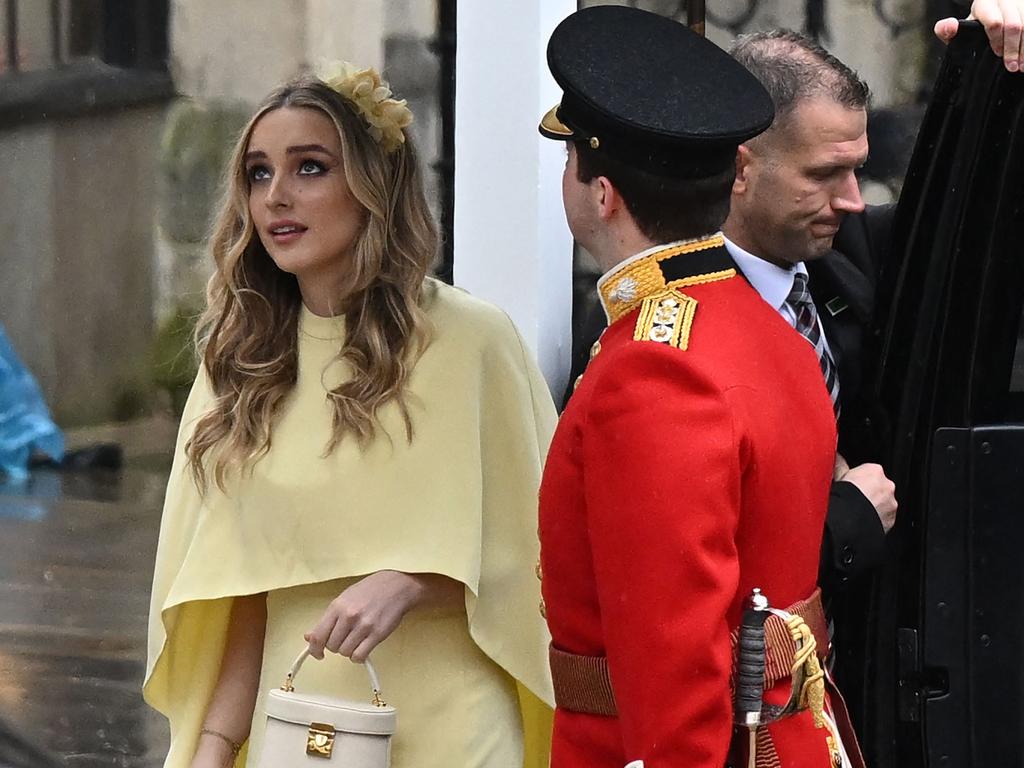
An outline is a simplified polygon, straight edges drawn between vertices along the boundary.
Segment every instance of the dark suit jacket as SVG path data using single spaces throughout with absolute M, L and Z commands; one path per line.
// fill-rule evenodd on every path
M 862 214 L 848 216 L 836 236 L 833 250 L 820 259 L 807 263 L 810 290 L 839 370 L 840 396 L 843 409 L 839 427 L 839 450 L 853 466 L 873 458 L 854 437 L 861 432 L 857 420 L 863 418 L 862 390 L 868 366 L 864 354 L 870 322 L 873 315 L 878 272 L 885 255 L 895 206 L 871 207 Z M 820 582 L 827 595 L 841 591 L 845 585 L 878 565 L 884 553 L 885 536 L 878 515 L 866 497 L 851 483 L 833 483 L 821 554 Z M 590 349 L 605 327 L 607 321 L 599 303 L 586 314 L 582 326 L 575 335 L 570 383 L 563 400 L 563 407 L 571 395 L 574 383 L 589 361 Z
M 864 355 L 875 307 L 877 280 L 881 264 L 885 257 L 895 205 L 868 208 L 863 214 L 848 216 L 836 237 L 833 250 L 822 258 L 807 263 L 810 290 L 832 352 L 838 366 L 843 409 L 839 426 L 839 449 L 852 466 L 875 458 L 856 437 L 864 432 L 862 422 L 868 409 L 864 401 L 864 383 L 872 362 Z M 874 508 L 858 489 L 850 483 L 838 482 L 833 484 L 823 542 L 820 581 L 826 594 L 839 592 L 846 584 L 880 564 L 885 546 L 884 532 Z

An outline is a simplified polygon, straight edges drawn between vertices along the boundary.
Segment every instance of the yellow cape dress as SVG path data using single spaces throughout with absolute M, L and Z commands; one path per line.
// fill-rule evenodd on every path
M 407 396 L 415 437 L 408 443 L 398 409 L 390 405 L 379 414 L 385 431 L 363 450 L 347 439 L 325 456 L 332 418 L 325 393 L 347 374 L 335 358 L 345 331 L 341 319 L 317 317 L 303 308 L 299 328 L 299 377 L 273 428 L 271 450 L 221 490 L 213 484 L 203 497 L 192 482 L 183 451 L 196 421 L 207 409 L 212 398 L 204 372 L 197 377 L 183 416 L 163 512 L 151 602 L 145 699 L 170 720 L 171 743 L 165 767 L 188 766 L 219 671 L 233 597 L 268 592 L 268 619 L 262 675 L 249 752 L 254 766 L 263 727 L 262 695 L 280 685 L 304 638 L 333 597 L 359 577 L 382 569 L 443 574 L 465 584 L 465 613 L 446 616 L 412 612 L 372 654 L 389 702 L 398 708 L 399 725 L 393 744 L 393 768 L 547 766 L 552 694 L 547 662 L 548 631 L 538 611 L 536 501 L 542 465 L 556 417 L 547 387 L 511 321 L 501 310 L 429 278 L 425 283 L 422 304 L 431 324 L 431 341 L 412 371 Z M 363 669 L 331 654 L 324 662 L 308 661 L 295 688 L 365 699 L 368 684 Z M 244 750 L 236 765 L 247 764 Z

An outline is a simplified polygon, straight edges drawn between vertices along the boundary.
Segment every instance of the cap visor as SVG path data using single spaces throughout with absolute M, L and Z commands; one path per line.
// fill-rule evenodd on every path
M 556 105 L 544 115 L 539 125 L 539 130 L 542 135 L 548 138 L 556 140 L 568 140 L 572 139 L 576 136 L 575 132 L 559 120 L 557 115 L 557 111 L 560 105 Z

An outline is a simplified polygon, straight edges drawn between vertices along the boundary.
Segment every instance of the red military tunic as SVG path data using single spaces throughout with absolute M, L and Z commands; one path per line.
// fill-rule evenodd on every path
M 775 607 L 784 607 L 810 596 L 815 587 L 836 442 L 833 412 L 814 350 L 738 273 L 719 236 L 633 257 L 602 281 L 600 291 L 611 321 L 555 432 L 540 492 L 542 594 L 554 647 L 575 654 L 606 657 L 618 716 L 602 716 L 556 709 L 551 768 L 617 768 L 641 759 L 645 768 L 723 768 L 732 732 L 730 632 L 738 627 L 745 597 L 759 586 Z M 827 729 L 815 728 L 807 711 L 769 727 L 783 768 L 825 768 L 831 764 Z M 791 680 L 785 678 L 767 696 L 785 702 Z

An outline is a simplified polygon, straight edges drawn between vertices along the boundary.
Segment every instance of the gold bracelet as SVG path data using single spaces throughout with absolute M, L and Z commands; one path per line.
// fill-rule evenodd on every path
M 220 732 L 203 726 L 200 731 L 200 736 L 204 735 L 210 735 L 220 739 L 228 744 L 231 751 L 232 764 L 242 749 L 242 744 L 236 742 L 226 735 Z

